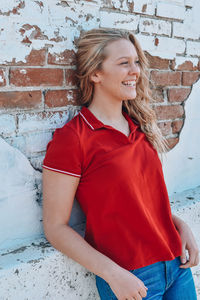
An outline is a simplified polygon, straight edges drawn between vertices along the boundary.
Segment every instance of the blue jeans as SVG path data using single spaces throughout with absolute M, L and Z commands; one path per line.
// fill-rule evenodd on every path
M 180 263 L 181 265 L 180 257 L 173 259 L 175 260 L 158 262 L 144 267 L 130 271 L 133 274 L 143 281 L 143 282 L 148 289 L 147 294 L 148 295 L 142 299 L 149 300 L 197 300 L 196 292 L 192 275 L 190 268 L 185 269 L 179 268 Z M 115 300 L 117 299 L 107 282 L 100 277 L 96 275 L 96 283 L 97 287 L 101 300 Z

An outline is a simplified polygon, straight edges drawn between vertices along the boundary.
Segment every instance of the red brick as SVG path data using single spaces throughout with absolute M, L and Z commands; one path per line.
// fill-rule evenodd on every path
M 45 103 L 47 107 L 61 107 L 69 105 L 69 104 L 76 105 L 75 101 L 77 96 L 78 96 L 77 90 L 50 90 L 45 93 Z
M 142 12 L 145 13 L 147 9 L 147 4 L 144 4 L 142 8 Z
M 70 69 L 66 69 L 65 71 L 66 85 L 71 86 L 77 85 L 77 79 L 75 75 L 76 71 L 77 70 Z
M 33 44 L 32 43 L 32 41 L 26 36 L 22 41 L 21 43 L 29 45 Z
M 172 132 L 175 133 L 179 133 L 183 126 L 183 120 L 176 120 L 178 121 L 173 121 L 172 124 Z
M 156 88 L 152 88 L 151 90 L 152 92 L 152 96 L 153 100 L 155 100 L 157 102 L 164 102 L 163 90 L 160 88 L 154 89 Z
M 147 52 L 145 52 L 145 54 L 147 58 L 149 63 L 149 67 L 153 69 L 169 69 L 169 66 L 170 60 L 167 59 L 163 59 L 157 56 L 152 56 Z
M 33 49 L 28 56 L 25 57 L 26 61 L 25 63 L 21 62 L 23 63 L 17 63 L 18 65 L 22 65 L 39 66 L 43 66 L 45 64 L 46 50 L 44 49 L 39 50 L 35 50 Z
M 45 61 L 46 51 L 45 49 L 37 50 L 32 49 L 30 53 L 30 54 L 25 57 L 25 62 L 23 61 L 16 61 L 16 58 L 13 58 L 11 62 L 7 62 L 4 64 L 1 65 L 16 66 L 26 66 L 24 65 L 31 66 L 41 66 L 45 65 Z
M 180 105 L 170 105 L 166 106 L 156 106 L 154 109 L 156 113 L 158 120 L 163 120 L 174 119 L 183 117 L 184 113 L 184 110 L 182 106 Z
M 28 43 L 28 39 L 30 43 L 32 43 L 28 38 L 27 35 L 30 35 L 30 39 L 34 39 L 38 40 L 36 39 L 43 40 L 47 40 L 48 38 L 41 30 L 37 25 L 24 24 L 19 30 L 21 34 L 24 38 L 22 42 L 24 42 L 26 39 Z M 31 30 L 31 36 L 28 32 L 26 36 L 26 31 L 28 31 Z
M 176 86 L 181 84 L 181 72 L 165 71 L 167 72 L 152 71 L 151 74 L 151 79 L 156 85 L 161 86 Z
M 161 131 L 164 136 L 168 135 L 172 133 L 171 122 L 160 122 L 159 124 L 158 122 L 158 127 L 159 127 Z
M 171 102 L 181 102 L 185 100 L 189 95 L 191 90 L 191 88 L 170 88 L 168 91 L 168 101 Z
M 74 65 L 75 63 L 75 52 L 72 50 L 65 50 L 64 52 L 58 53 L 52 53 L 54 54 L 49 53 L 48 56 L 48 64 L 59 65 Z
M 175 138 L 168 138 L 167 141 L 169 148 L 171 149 L 179 142 L 179 138 L 177 137 Z
M 186 61 L 183 63 L 177 66 L 176 67 L 176 63 L 174 59 L 171 66 L 171 67 L 174 71 L 174 69 L 182 71 L 193 71 L 198 70 L 198 66 L 194 66 L 192 62 L 193 61 Z
M 21 109 L 28 108 L 36 108 L 40 106 L 42 99 L 41 91 L 11 91 L 7 92 L 0 92 L 0 109 L 3 108 L 3 109 L 12 108 L 23 108 Z
M 0 86 L 5 86 L 6 84 L 5 74 L 5 70 L 4 69 L 0 69 Z
M 15 69 L 11 69 L 10 72 L 10 83 L 11 85 L 20 86 L 62 86 L 63 84 L 63 71 L 62 69 L 58 69 L 38 68 L 19 68 Z
M 183 83 L 181 83 L 185 86 L 189 86 L 193 84 L 199 79 L 200 73 L 200 72 L 183 72 Z

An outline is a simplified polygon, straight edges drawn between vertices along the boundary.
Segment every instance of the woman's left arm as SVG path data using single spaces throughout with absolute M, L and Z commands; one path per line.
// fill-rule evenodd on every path
M 190 228 L 183 220 L 176 216 L 177 215 L 172 214 L 172 218 L 175 226 L 179 233 L 182 241 L 182 253 L 180 259 L 181 257 L 182 266 L 181 264 L 180 268 L 187 268 L 195 266 L 199 264 L 199 250 L 193 234 Z M 188 260 L 187 261 L 186 254 L 186 250 L 188 250 L 189 256 Z

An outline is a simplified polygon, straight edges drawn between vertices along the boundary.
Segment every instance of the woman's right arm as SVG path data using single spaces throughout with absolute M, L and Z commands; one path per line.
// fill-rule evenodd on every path
M 109 258 L 98 251 L 91 246 L 75 231 L 68 225 L 71 213 L 74 198 L 79 182 L 79 178 L 43 169 L 43 218 L 44 230 L 46 237 L 51 244 L 57 249 L 83 266 L 90 271 L 106 280 L 116 295 L 118 299 L 122 300 L 135 298 L 135 299 L 139 300 L 146 296 L 146 288 L 141 280 L 126 270 L 121 267 Z

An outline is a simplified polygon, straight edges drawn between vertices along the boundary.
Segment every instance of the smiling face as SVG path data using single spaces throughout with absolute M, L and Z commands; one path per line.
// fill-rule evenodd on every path
M 105 60 L 103 61 L 101 70 L 94 73 L 91 77 L 91 79 L 94 83 L 94 95 L 99 91 L 107 98 L 119 101 L 135 99 L 136 95 L 136 85 L 140 75 L 140 64 L 136 50 L 133 44 L 129 40 L 123 39 L 119 39 L 108 44 L 104 49 L 106 56 Z

